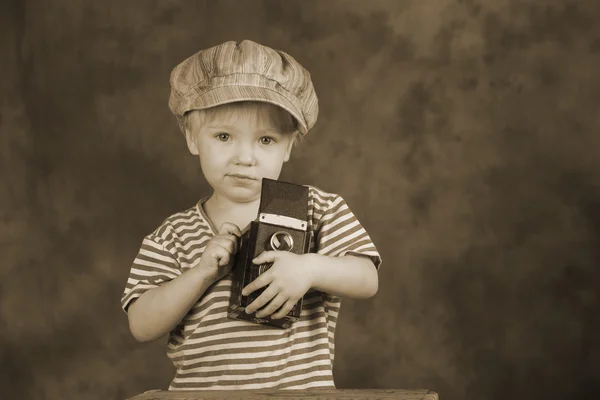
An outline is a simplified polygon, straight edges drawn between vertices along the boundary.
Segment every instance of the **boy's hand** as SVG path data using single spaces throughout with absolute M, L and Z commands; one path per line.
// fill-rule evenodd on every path
M 284 251 L 265 251 L 253 260 L 253 264 L 261 264 L 269 262 L 274 262 L 271 267 L 243 289 L 242 294 L 246 296 L 256 290 L 268 285 L 262 294 L 246 307 L 246 313 L 251 314 L 265 306 L 265 308 L 256 313 L 256 317 L 261 318 L 271 315 L 271 319 L 279 319 L 284 317 L 293 307 L 296 303 L 312 286 L 312 275 L 309 265 L 308 254 L 299 255 Z
M 232 269 L 235 259 L 232 255 L 238 252 L 238 242 L 241 235 L 241 231 L 236 225 L 229 223 L 223 223 L 219 230 L 217 235 L 210 239 L 200 259 L 199 267 L 204 269 L 207 273 L 209 279 L 216 281 L 220 279 L 224 276 Z

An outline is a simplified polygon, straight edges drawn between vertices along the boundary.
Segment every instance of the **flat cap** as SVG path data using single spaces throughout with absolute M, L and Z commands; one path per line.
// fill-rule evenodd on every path
M 298 121 L 298 130 L 305 135 L 315 124 L 318 114 L 318 100 L 311 79 L 310 73 L 291 56 L 283 51 L 275 50 L 249 40 L 240 42 L 230 41 L 198 52 L 183 61 L 174 68 L 170 77 L 171 90 L 169 100 L 169 108 L 176 116 L 182 116 L 187 112 L 240 101 L 260 101 L 274 104 L 288 111 Z

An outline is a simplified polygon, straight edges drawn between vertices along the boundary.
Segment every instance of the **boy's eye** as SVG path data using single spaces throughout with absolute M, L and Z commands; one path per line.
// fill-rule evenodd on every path
M 220 133 L 215 136 L 221 141 L 227 141 L 229 138 L 229 134 L 225 133 Z
M 274 140 L 270 137 L 265 136 L 260 138 L 260 143 L 266 145 L 270 144 L 270 143 Z

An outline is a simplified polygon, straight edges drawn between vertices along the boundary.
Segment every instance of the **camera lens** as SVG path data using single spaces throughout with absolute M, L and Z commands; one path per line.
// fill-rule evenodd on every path
M 294 243 L 292 236 L 288 232 L 284 231 L 278 231 L 272 235 L 270 241 L 270 245 L 273 250 L 282 251 L 292 251 Z

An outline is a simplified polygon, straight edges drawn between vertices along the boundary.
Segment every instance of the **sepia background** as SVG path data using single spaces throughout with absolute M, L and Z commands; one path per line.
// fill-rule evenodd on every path
M 431 389 L 443 399 L 584 399 L 600 394 L 600 128 L 600 3 L 596 1 L 459 0 L 317 1 L 134 1 L 14 0 L 1 3 L 0 196 L 0 397 L 4 399 L 124 399 L 149 389 L 166 388 L 174 372 L 165 354 L 165 339 L 143 345 L 132 339 L 119 302 L 131 264 L 143 237 L 169 215 L 192 205 L 209 190 L 167 107 L 169 73 L 176 64 L 196 51 L 225 41 L 250 39 L 290 53 L 310 71 L 321 103 L 318 123 L 284 169 L 281 179 L 316 186 L 343 196 L 371 235 L 383 257 L 378 295 L 366 301 L 344 300 L 338 329 L 335 375 L 338 388 Z

